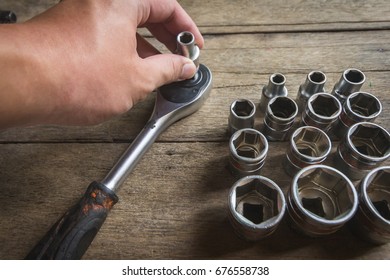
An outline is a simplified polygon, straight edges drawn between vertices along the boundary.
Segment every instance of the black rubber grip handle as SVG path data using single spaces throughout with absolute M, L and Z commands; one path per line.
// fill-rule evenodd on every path
M 25 259 L 81 259 L 104 222 L 109 211 L 118 200 L 118 198 L 113 191 L 109 189 L 102 184 L 94 182 L 91 183 L 86 192 L 79 202 L 71 208 L 59 219 L 39 242 L 30 252 Z

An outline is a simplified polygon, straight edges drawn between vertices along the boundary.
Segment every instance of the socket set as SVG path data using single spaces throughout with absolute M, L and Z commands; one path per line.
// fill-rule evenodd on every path
M 344 71 L 330 93 L 325 91 L 326 75 L 320 71 L 313 71 L 308 74 L 304 83 L 300 85 L 296 99 L 290 98 L 285 84 L 287 79 L 283 74 L 277 73 L 270 75 L 268 84 L 263 87 L 258 106 L 250 100 L 240 98 L 231 104 L 228 120 L 229 144 L 229 167 L 232 174 L 237 180 L 230 189 L 228 201 L 229 219 L 236 233 L 245 239 L 254 241 L 265 238 L 274 232 L 286 213 L 290 227 L 308 236 L 323 236 L 333 233 L 347 223 L 358 235 L 371 242 L 379 244 L 390 242 L 390 166 L 381 166 L 390 156 L 390 133 L 373 121 L 382 113 L 382 103 L 372 94 L 360 90 L 366 78 L 362 70 L 350 68 Z M 286 141 L 288 145 L 282 165 L 286 174 L 292 178 L 287 194 L 273 181 L 261 175 L 261 170 L 266 160 L 269 147 L 268 141 Z M 331 138 L 337 138 L 339 142 L 333 161 L 333 166 L 324 165 L 324 161 L 330 155 L 332 148 Z M 255 116 L 259 114 L 262 118 L 261 130 L 255 129 Z M 358 188 L 354 186 L 353 181 L 360 181 Z

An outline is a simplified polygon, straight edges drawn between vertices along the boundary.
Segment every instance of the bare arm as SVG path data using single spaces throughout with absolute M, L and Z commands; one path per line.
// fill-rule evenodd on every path
M 157 87 L 176 80 L 190 78 L 195 72 L 195 66 L 189 59 L 173 54 L 160 54 L 140 36 L 136 33 L 137 27 L 143 26 L 149 29 L 156 38 L 162 42 L 173 52 L 175 47 L 175 38 L 178 33 L 185 30 L 191 31 L 195 36 L 199 46 L 203 47 L 203 39 L 195 24 L 178 3 L 173 0 L 134 0 L 130 1 L 120 0 L 109 1 L 83 0 L 65 0 L 44 13 L 23 24 L 6 25 L 0 26 L 0 129 L 11 127 L 41 124 L 58 124 L 75 125 L 96 124 L 114 116 L 125 112 Z

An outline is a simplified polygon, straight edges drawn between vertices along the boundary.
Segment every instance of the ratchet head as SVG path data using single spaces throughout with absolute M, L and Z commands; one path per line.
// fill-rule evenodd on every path
M 201 63 L 197 72 L 193 78 L 186 80 L 165 85 L 161 87 L 157 90 L 157 94 L 154 112 L 151 119 L 155 121 L 159 120 L 159 121 L 163 120 L 163 129 L 175 122 L 196 112 L 203 104 L 209 95 L 212 87 L 212 75 L 210 70 Z

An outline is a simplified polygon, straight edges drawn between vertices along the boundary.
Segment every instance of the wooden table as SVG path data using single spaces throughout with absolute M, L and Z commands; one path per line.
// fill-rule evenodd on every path
M 390 245 L 374 246 L 359 239 L 346 228 L 324 238 L 312 239 L 296 233 L 289 228 L 284 220 L 274 235 L 260 242 L 252 243 L 241 240 L 234 233 L 227 217 L 227 197 L 229 189 L 235 181 L 228 171 L 228 148 L 227 121 L 230 103 L 237 98 L 247 98 L 258 104 L 262 89 L 271 73 L 279 72 L 285 75 L 290 96 L 295 98 L 299 86 L 311 70 L 323 70 L 327 76 L 326 90 L 330 91 L 345 69 L 354 67 L 364 71 L 367 79 L 362 89 L 376 95 L 381 100 L 384 110 L 376 122 L 389 130 L 390 108 L 389 84 L 390 58 L 390 0 L 348 1 L 344 0 L 314 1 L 304 0 L 240 1 L 218 0 L 212 1 L 185 0 L 179 1 L 198 24 L 205 37 L 205 47 L 201 54 L 201 61 L 213 71 L 214 86 L 210 97 L 200 111 L 174 125 L 161 135 L 119 191 L 120 202 L 115 206 L 84 258 L 89 259 L 390 259 Z M 91 181 L 101 180 L 141 129 L 149 117 L 154 103 L 154 93 L 121 117 L 93 127 L 68 127 L 48 126 L 0 131 L 0 259 L 22 259 L 62 213 L 81 196 Z M 286 192 L 291 180 L 284 172 L 280 164 L 287 146 L 287 142 L 272 142 L 270 146 L 268 156 L 261 174 L 273 180 Z M 26 1 L 2 0 L 0 8 L 13 10 L 24 21 L 57 2 L 52 0 Z M 262 119 L 257 118 L 256 128 L 260 127 Z

